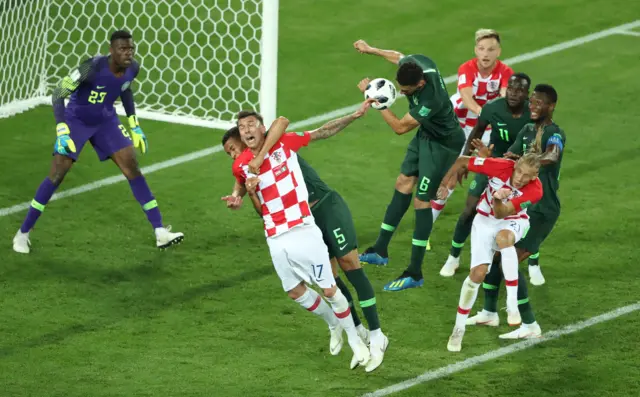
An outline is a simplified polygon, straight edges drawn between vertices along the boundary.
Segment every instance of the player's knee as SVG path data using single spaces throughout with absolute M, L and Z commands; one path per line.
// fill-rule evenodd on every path
M 323 289 L 323 295 L 327 298 L 331 298 L 335 295 L 337 290 L 337 286 L 335 285 L 331 286 L 333 287 Z
M 137 163 L 138 162 L 134 160 L 132 163 L 128 163 L 122 170 L 123 174 L 128 180 L 132 180 L 141 176 L 142 174 L 140 169 Z
M 507 248 L 515 245 L 515 236 L 513 232 L 509 230 L 500 230 L 497 234 L 495 240 L 497 247 L 501 249 Z
M 403 174 L 400 174 L 397 178 L 395 186 L 395 189 L 400 192 L 406 194 L 410 194 L 412 193 L 416 178 L 414 177 L 407 176 Z
M 307 288 L 305 284 L 304 283 L 300 283 L 295 287 L 287 292 L 287 294 L 291 299 L 295 300 L 299 298 L 305 293 Z
M 346 272 L 346 271 L 350 271 L 355 270 L 361 268 L 361 266 L 358 255 L 356 250 L 352 250 L 351 252 L 337 260 L 339 264 L 341 269 Z
M 429 199 L 425 198 L 423 199 L 419 197 L 415 197 L 414 200 L 414 208 L 417 209 L 424 209 L 431 208 L 431 203 Z
M 481 264 L 483 265 L 476 266 L 471 269 L 469 277 L 473 282 L 478 283 L 482 283 L 488 271 L 488 264 Z

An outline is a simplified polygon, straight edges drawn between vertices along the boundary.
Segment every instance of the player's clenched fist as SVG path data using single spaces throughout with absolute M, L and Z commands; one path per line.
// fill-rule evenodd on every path
M 509 197 L 509 196 L 512 192 L 512 190 L 507 188 L 500 188 L 500 189 L 495 192 L 494 191 L 493 197 L 498 200 L 503 200 Z
M 367 44 L 364 40 L 359 40 L 354 43 L 354 48 L 361 53 L 366 54 L 372 53 L 371 52 L 372 47 Z
M 257 175 L 261 172 L 259 172 L 261 166 L 262 166 L 264 159 L 265 158 L 255 157 L 248 163 L 248 168 L 249 172 L 250 172 Z

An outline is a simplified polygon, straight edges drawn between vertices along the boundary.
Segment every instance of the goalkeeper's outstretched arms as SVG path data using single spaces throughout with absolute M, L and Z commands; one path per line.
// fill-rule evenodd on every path
M 65 119 L 65 104 L 64 100 L 77 90 L 81 84 L 91 79 L 94 72 L 94 59 L 92 58 L 82 63 L 78 68 L 71 71 L 58 85 L 53 91 L 52 98 L 52 103 L 56 125 L 56 134 L 57 136 L 54 148 L 57 154 L 66 155 L 76 152 L 75 144 L 70 136 L 70 131 Z
M 354 48 L 361 53 L 365 54 L 376 55 L 384 58 L 390 62 L 396 64 L 398 64 L 401 59 L 404 58 L 404 54 L 397 51 L 391 50 L 385 50 L 377 48 L 371 46 L 363 40 L 359 40 L 354 43 Z
M 148 149 L 148 142 L 146 136 L 140 127 L 139 122 L 135 113 L 135 104 L 131 84 L 128 88 L 121 93 L 120 98 L 126 114 L 131 132 L 131 136 L 134 147 L 140 149 L 141 153 L 145 154 Z M 139 72 L 139 64 L 134 61 L 131 67 L 135 69 L 135 79 Z

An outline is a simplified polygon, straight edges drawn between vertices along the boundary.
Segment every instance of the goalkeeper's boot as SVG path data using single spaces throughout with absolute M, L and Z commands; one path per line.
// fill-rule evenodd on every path
M 330 333 L 330 354 L 335 356 L 339 354 L 342 348 L 344 343 L 343 334 L 343 328 L 339 325 L 337 325 L 333 328 L 329 327 Z
M 531 266 L 528 266 L 528 271 L 530 279 L 531 284 L 535 286 L 539 286 L 544 284 L 546 280 L 545 279 L 542 273 L 539 265 L 533 266 L 529 265 Z
M 424 283 L 424 278 L 420 275 L 419 278 L 415 278 L 406 271 L 398 278 L 388 283 L 383 287 L 384 291 L 399 291 L 411 288 L 422 287 Z
M 370 348 L 370 352 L 371 358 L 365 369 L 366 372 L 372 372 L 382 364 L 384 357 L 385 352 L 389 344 L 389 341 L 386 335 L 382 334 L 382 337 L 378 340 L 372 341 Z
M 495 327 L 499 326 L 499 318 L 498 313 L 486 311 L 487 310 L 482 310 L 475 315 L 471 317 L 466 320 L 466 325 L 483 325 L 488 326 Z
M 539 338 L 542 336 L 541 327 L 535 322 L 531 324 L 522 324 L 519 328 L 514 331 L 504 334 L 499 335 L 499 339 L 524 339 Z
M 169 247 L 173 245 L 180 244 L 184 238 L 184 234 L 179 232 L 177 233 L 171 233 L 171 226 L 166 227 L 156 228 L 155 231 L 157 242 L 157 247 L 160 249 L 164 249 Z
M 465 328 L 454 327 L 453 331 L 448 341 L 447 347 L 448 351 L 453 352 L 460 352 L 463 338 L 465 332 Z
M 449 255 L 447 260 L 443 266 L 440 271 L 440 275 L 443 277 L 450 277 L 454 276 L 455 272 L 459 267 L 460 259 L 458 256 L 457 258 L 451 255 Z
M 18 230 L 13 240 L 13 250 L 18 253 L 26 254 L 30 253 L 30 246 L 31 244 L 29 238 L 29 232 L 24 233 Z
M 380 266 L 386 266 L 388 263 L 388 257 L 384 257 L 377 253 L 375 251 L 373 247 L 369 247 L 363 254 L 360 254 L 359 258 L 361 263 Z

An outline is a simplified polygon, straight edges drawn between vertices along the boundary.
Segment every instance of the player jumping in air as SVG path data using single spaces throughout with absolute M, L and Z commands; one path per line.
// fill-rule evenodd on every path
M 347 278 L 355 288 L 358 295 L 360 305 L 369 325 L 371 359 L 365 368 L 367 372 L 372 371 L 382 363 L 388 342 L 380 327 L 375 294 L 372 286 L 360 264 L 357 247 L 357 237 L 350 210 L 343 198 L 326 184 L 312 167 L 298 153 L 298 160 L 309 196 L 309 205 L 316 224 L 320 228 L 324 241 L 328 248 L 334 277 L 337 285 L 349 302 L 350 307 L 354 308 L 353 299 L 349 290 L 337 273 L 338 265 L 343 270 Z M 311 141 L 332 137 L 362 116 L 366 108 L 362 108 L 354 113 L 329 122 L 317 129 L 309 132 Z M 238 127 L 233 127 L 223 135 L 222 144 L 228 155 L 234 160 L 246 149 L 246 145 L 241 141 Z M 253 125 L 263 125 L 263 119 L 258 113 L 244 111 L 239 113 L 238 120 L 253 118 L 249 122 Z M 351 310 L 352 316 L 359 334 L 365 342 L 369 343 L 369 334 L 360 321 L 355 310 Z M 231 208 L 239 208 L 242 200 L 225 197 Z M 337 338 L 342 339 L 342 331 L 339 327 L 331 331 Z M 352 369 L 357 365 L 357 361 L 352 363 Z M 255 196 L 251 196 L 253 201 L 259 200 Z M 338 354 L 339 351 L 332 350 L 332 354 Z M 272 130 L 267 136 L 271 138 Z
M 415 213 L 415 226 L 412 243 L 411 261 L 407 269 L 396 279 L 384 286 L 385 291 L 398 291 L 423 285 L 422 264 L 433 223 L 433 217 L 430 201 L 436 198 L 436 193 L 442 178 L 458 157 L 465 142 L 465 136 L 455 115 L 443 80 L 434 62 L 428 57 L 421 55 L 413 55 L 405 56 L 399 52 L 374 48 L 360 39 L 354 45 L 359 52 L 367 54 L 378 55 L 399 66 L 396 77 L 401 92 L 406 95 L 409 102 L 409 112 L 399 119 L 391 110 L 386 109 L 379 111 L 386 122 L 399 136 L 418 128 L 416 134 L 410 143 L 398 177 L 395 184 L 395 189 L 391 202 L 387 208 L 377 241 L 361 255 L 360 260 L 368 264 L 383 265 L 388 264 L 388 247 L 394 231 L 411 204 L 412 192 L 417 185 L 417 191 L 414 199 Z M 358 84 L 361 91 L 365 90 L 370 80 L 366 79 Z
M 259 198 L 259 207 L 263 218 L 266 237 L 274 266 L 289 297 L 311 312 L 321 316 L 333 331 L 340 327 L 346 331 L 349 343 L 354 353 L 356 365 L 366 366 L 370 359 L 370 352 L 358 333 L 353 321 L 348 301 L 337 287 L 332 273 L 328 250 L 320 230 L 316 225 L 310 209 L 308 194 L 296 152 L 311 141 L 310 133 L 296 133 L 283 135 L 270 150 L 265 144 L 265 127 L 253 116 L 239 120 L 239 128 L 243 142 L 248 148 L 235 159 L 232 170 L 236 180 L 232 196 L 238 196 L 243 186 Z M 288 125 L 287 119 L 279 118 L 271 127 L 271 132 L 276 136 L 283 133 Z M 341 349 L 342 337 L 336 338 L 332 331 L 330 347 L 332 353 Z M 313 290 L 307 287 L 306 283 L 318 285 L 331 307 Z M 255 174 L 249 170 L 254 167 L 259 168 Z M 264 159 L 260 165 L 255 159 Z
M 528 99 L 531 80 L 525 73 L 519 73 L 511 76 L 508 82 L 506 97 L 493 100 L 485 105 L 467 140 L 464 150 L 465 155 L 471 155 L 473 148 L 472 142 L 480 139 L 487 127 L 491 125 L 491 130 L 489 146 L 491 150 L 491 157 L 503 157 L 515 140 L 519 131 L 527 124 L 531 122 Z M 465 242 L 471 232 L 472 223 L 476 213 L 476 207 L 487 185 L 488 179 L 486 175 L 478 173 L 470 185 L 465 208 L 460 215 L 453 235 L 451 248 L 449 257 L 440 271 L 440 275 L 447 277 L 452 277 L 459 266 L 460 255 Z
M 539 285 L 545 282 L 536 261 L 532 263 L 531 257 L 533 253 L 538 253 L 539 247 L 551 232 L 560 214 L 560 203 L 558 195 L 560 169 L 566 140 L 565 133 L 552 119 L 558 97 L 555 89 L 551 85 L 541 84 L 536 86 L 530 100 L 531 119 L 535 122 L 525 126 L 505 156 L 517 158 L 533 147 L 540 147 L 543 153 L 540 161 L 542 165 L 539 174 L 544 190 L 542 199 L 527 210 L 530 220 L 530 229 L 524 238 L 516 244 L 519 262 L 529 257 L 529 273 L 532 284 Z M 499 287 L 502 279 L 502 273 L 493 265 L 483 283 L 485 298 L 483 311 L 468 319 L 467 325 L 480 325 L 499 326 L 497 304 Z M 513 339 L 537 337 L 541 335 L 541 330 L 536 321 L 529 301 L 525 276 L 520 271 L 518 287 L 518 306 L 522 319 L 522 327 L 512 332 L 499 336 L 504 339 Z
M 454 110 L 467 138 L 477 123 L 478 119 L 485 104 L 494 99 L 505 96 L 508 80 L 514 71 L 498 59 L 501 53 L 501 39 L 499 33 L 492 29 L 479 29 L 475 34 L 475 53 L 476 57 L 462 64 L 458 70 L 458 77 L 457 92 L 451 96 L 451 100 L 454 105 Z M 434 214 L 434 223 L 444 208 L 448 198 L 453 191 L 445 199 L 432 201 L 432 207 Z M 489 141 L 490 129 L 486 131 L 482 129 L 480 137 L 485 143 Z
M 539 201 L 543 195 L 542 184 L 537 177 L 540 166 L 540 156 L 536 153 L 527 153 L 516 162 L 508 159 L 501 159 L 461 156 L 443 179 L 438 192 L 439 197 L 445 197 L 450 189 L 455 186 L 458 173 L 463 169 L 487 175 L 489 181 L 477 207 L 477 215 L 473 222 L 471 236 L 471 267 L 469 275 L 464 281 L 462 286 L 454 329 L 447 345 L 449 351 L 460 351 L 466 323 L 470 311 L 476 299 L 479 288 L 487 273 L 496 251 L 500 251 L 502 259 L 501 263 L 507 289 L 507 308 L 509 325 L 517 325 L 521 323 L 518 307 L 517 291 L 518 287 L 518 258 L 515 245 L 527 232 L 529 225 L 527 208 Z
M 53 92 L 53 108 L 56 121 L 57 138 L 54 147 L 53 159 L 50 174 L 41 184 L 36 193 L 23 224 L 13 239 L 13 250 L 20 253 L 30 253 L 29 233 L 52 196 L 78 157 L 87 141 L 91 143 L 101 161 L 111 158 L 120 169 L 129 182 L 134 196 L 142 207 L 155 232 L 157 247 L 162 249 L 183 241 L 183 233 L 170 233 L 170 227 L 164 227 L 158 205 L 141 172 L 137 162 L 134 146 L 146 154 L 148 147 L 147 140 L 138 123 L 131 86 L 139 71 L 139 64 L 133 59 L 135 48 L 131 34 L 125 31 L 116 31 L 110 36 L 110 55 L 91 58 L 72 71 Z M 120 97 L 128 117 L 131 133 L 121 124 L 113 106 L 114 101 Z M 64 99 L 70 96 L 69 105 L 65 108 Z

